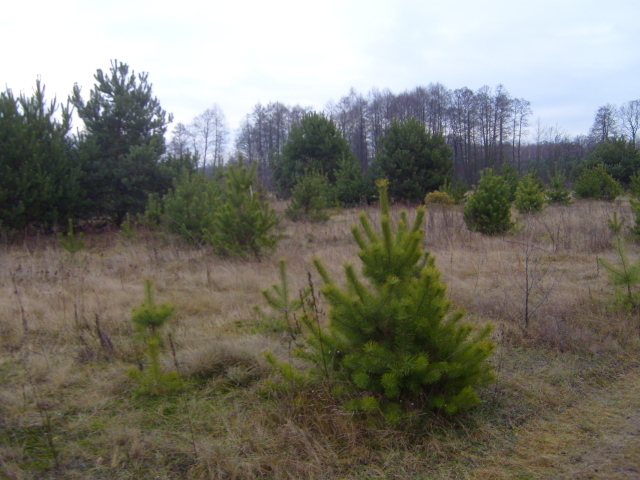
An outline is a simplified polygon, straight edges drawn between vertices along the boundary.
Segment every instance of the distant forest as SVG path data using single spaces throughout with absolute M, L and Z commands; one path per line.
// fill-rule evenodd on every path
M 364 95 L 353 90 L 336 102 L 330 100 L 323 113 L 332 120 L 351 147 L 363 170 L 369 167 L 379 150 L 380 141 L 393 120 L 403 121 L 413 117 L 422 122 L 429 133 L 443 135 L 453 151 L 454 177 L 471 184 L 475 184 L 483 169 L 510 164 L 520 173 L 533 170 L 543 177 L 556 167 L 569 170 L 600 142 L 625 136 L 634 146 L 640 119 L 640 100 L 632 100 L 619 107 L 610 104 L 600 107 L 595 114 L 592 128 L 587 134 L 571 138 L 559 127 L 546 127 L 539 123 L 532 124 L 532 108 L 528 100 L 511 96 L 502 84 L 493 89 L 485 86 L 475 91 L 465 87 L 451 91 L 439 83 L 432 84 L 394 95 L 390 90 L 375 89 Z M 261 179 L 268 184 L 273 158 L 280 153 L 290 130 L 310 109 L 298 105 L 292 106 L 275 101 L 266 105 L 259 104 L 245 117 L 235 141 L 235 152 L 259 161 Z M 194 149 L 212 165 L 228 147 L 224 116 L 217 105 L 197 117 L 190 125 L 176 124 L 168 147 L 175 154 Z
M 571 181 L 584 165 L 604 164 L 611 176 L 628 186 L 632 174 L 640 169 L 636 137 L 640 120 L 640 100 L 631 100 L 619 107 L 605 104 L 596 111 L 589 134 L 571 138 L 558 127 L 546 127 L 531 122 L 532 110 L 529 101 L 511 96 L 503 86 L 450 90 L 438 83 L 396 94 L 388 90 L 373 90 L 364 95 L 352 90 L 337 102 L 330 101 L 323 112 L 313 112 L 310 108 L 276 102 L 254 106 L 232 140 L 223 111 L 216 103 L 187 124 L 177 123 L 169 130 L 172 120 L 154 96 L 147 73 L 134 73 L 128 65 L 113 60 L 109 71 L 96 70 L 94 86 L 85 96 L 77 85 L 64 104 L 45 98 L 45 86 L 38 80 L 32 95 L 15 96 L 9 87 L 0 94 L 0 229 L 19 229 L 34 225 L 48 229 L 65 223 L 63 219 L 105 218 L 120 225 L 128 214 L 140 214 L 148 208 L 151 195 L 159 201 L 172 189 L 183 171 L 220 174 L 225 165 L 241 157 L 257 164 L 257 175 L 262 185 L 273 191 L 290 193 L 292 182 L 309 169 L 317 169 L 335 183 L 339 168 L 344 181 L 373 184 L 373 177 L 383 171 L 372 168 L 384 158 L 385 139 L 397 124 L 419 123 L 416 131 L 394 147 L 399 155 L 424 134 L 427 154 L 417 153 L 417 164 L 405 169 L 408 163 L 403 160 L 383 175 L 406 175 L 396 179 L 396 185 L 406 181 L 431 190 L 446 179 L 472 187 L 486 168 L 523 174 L 533 172 L 544 181 L 560 169 Z M 314 125 L 313 152 L 287 154 L 285 147 L 295 131 L 299 145 L 309 125 Z M 447 166 L 437 170 L 444 176 L 427 187 L 433 176 L 419 177 L 437 163 L 433 154 L 437 150 Z M 73 111 L 84 124 L 79 128 L 72 128 Z M 343 182 L 344 193 L 354 188 Z M 310 124 L 301 129 L 304 120 Z

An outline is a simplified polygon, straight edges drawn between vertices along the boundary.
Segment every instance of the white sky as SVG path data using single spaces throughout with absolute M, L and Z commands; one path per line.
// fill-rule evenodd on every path
M 326 0 L 315 2 L 284 0 L 180 0 L 58 0 L 14 2 L 3 6 L 0 16 L 0 87 L 30 93 L 39 75 L 47 89 L 47 96 L 65 100 L 77 81 L 87 98 L 97 68 L 108 71 L 112 58 L 125 62 L 136 72 L 146 71 L 164 110 L 174 113 L 174 122 L 188 123 L 197 115 L 217 102 L 233 131 L 256 104 L 274 101 L 323 109 L 329 100 L 338 101 L 352 87 L 364 95 L 374 87 L 400 92 L 440 81 L 447 89 L 503 85 L 511 96 L 530 100 L 533 110 L 532 125 L 539 118 L 544 125 L 557 127 L 571 135 L 587 133 L 598 107 L 610 103 L 617 105 L 640 98 L 640 0 L 436 0 Z

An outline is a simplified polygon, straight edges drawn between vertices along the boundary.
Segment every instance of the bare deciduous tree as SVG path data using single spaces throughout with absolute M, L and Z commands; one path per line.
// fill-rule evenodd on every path
M 627 102 L 620 107 L 619 114 L 621 120 L 622 128 L 629 136 L 629 140 L 632 145 L 636 145 L 636 136 L 640 126 L 640 99 Z
M 596 113 L 594 121 L 590 131 L 590 136 L 594 142 L 598 143 L 606 141 L 617 134 L 618 125 L 617 124 L 617 110 L 615 106 L 611 104 L 607 104 L 607 105 L 599 107 Z
M 195 118 L 190 127 L 194 149 L 200 153 L 202 160 L 202 171 L 205 172 L 207 164 L 214 165 L 222 164 L 223 160 L 224 151 L 229 133 L 224 114 L 218 105 L 214 104 L 212 107 L 206 110 Z

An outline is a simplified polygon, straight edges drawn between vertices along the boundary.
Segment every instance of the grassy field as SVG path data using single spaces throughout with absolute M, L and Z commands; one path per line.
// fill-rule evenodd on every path
M 459 209 L 432 208 L 427 214 L 425 248 L 433 253 L 454 306 L 464 308 L 469 322 L 494 324 L 496 383 L 481 392 L 482 404 L 452 419 L 428 414 L 393 429 L 378 418 L 357 418 L 344 412 L 324 387 L 275 395 L 264 384 L 273 375 L 262 353 L 267 349 L 286 360 L 289 346 L 287 334 L 256 316 L 253 305 L 265 306 L 260 291 L 278 281 L 278 259 L 286 256 L 292 290 L 305 287 L 310 272 L 317 287 L 320 283 L 309 259 L 317 254 L 337 278 L 341 275 L 343 262 L 358 262 L 349 226 L 356 221 L 358 210 L 344 210 L 323 224 L 283 223 L 283 238 L 275 254 L 261 259 L 221 259 L 160 233 L 141 230 L 131 239 L 116 232 L 87 236 L 85 248 L 71 256 L 54 238 L 32 237 L 0 247 L 0 478 L 17 479 L 253 479 L 294 479 L 639 478 L 637 394 L 640 390 L 640 315 L 619 305 L 598 257 L 617 263 L 613 238 L 606 221 L 615 211 L 633 223 L 628 203 L 582 202 L 566 207 L 552 206 L 539 216 L 520 218 L 520 231 L 503 237 L 486 237 L 467 231 Z M 186 380 L 180 392 L 152 397 L 135 395 L 136 384 L 126 373 L 143 365 L 145 356 L 131 323 L 131 309 L 142 301 L 144 280 L 153 279 L 158 301 L 174 304 L 177 313 L 164 330 L 163 369 L 176 370 Z M 640 247 L 627 241 L 626 251 L 633 261 L 640 253 Z M 365 213 L 374 220 L 378 211 L 372 206 Z

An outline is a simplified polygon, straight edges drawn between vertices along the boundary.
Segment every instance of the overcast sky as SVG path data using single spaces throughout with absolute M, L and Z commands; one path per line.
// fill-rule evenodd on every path
M 338 101 L 352 87 L 364 95 L 375 87 L 397 93 L 440 81 L 448 89 L 503 85 L 511 96 L 530 100 L 533 111 L 532 123 L 558 127 L 570 135 L 587 133 L 598 107 L 609 103 L 617 105 L 640 98 L 640 0 L 528 0 L 394 0 L 325 0 L 314 2 L 279 0 L 185 0 L 177 1 L 155 0 L 35 0 L 4 5 L 0 14 L 0 82 L 15 92 L 31 92 L 39 75 L 49 95 L 65 100 L 76 82 L 83 88 L 85 99 L 93 85 L 93 75 L 98 68 L 108 71 L 112 58 L 125 62 L 137 72 L 146 71 L 163 108 L 174 114 L 175 122 L 188 123 L 197 115 L 217 102 L 233 131 L 256 104 L 277 101 L 323 110 L 329 100 Z

